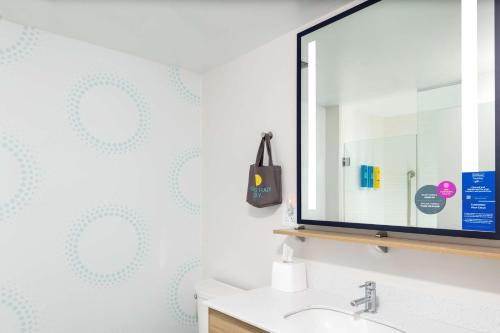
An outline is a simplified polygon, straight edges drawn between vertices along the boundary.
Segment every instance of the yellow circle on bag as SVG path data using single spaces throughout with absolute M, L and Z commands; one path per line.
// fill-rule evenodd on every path
M 255 175 L 255 180 L 256 186 L 260 186 L 262 182 L 262 177 L 260 175 L 256 174 Z

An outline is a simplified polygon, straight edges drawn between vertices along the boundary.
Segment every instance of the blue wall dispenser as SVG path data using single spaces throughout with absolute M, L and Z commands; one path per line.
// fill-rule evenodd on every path
M 368 166 L 366 165 L 361 165 L 360 172 L 360 187 L 363 188 L 367 188 L 368 186 Z

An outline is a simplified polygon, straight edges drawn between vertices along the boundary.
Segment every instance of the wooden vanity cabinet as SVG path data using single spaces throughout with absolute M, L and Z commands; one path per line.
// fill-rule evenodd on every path
M 268 333 L 268 332 L 255 327 L 232 317 L 218 311 L 209 308 L 209 333 Z

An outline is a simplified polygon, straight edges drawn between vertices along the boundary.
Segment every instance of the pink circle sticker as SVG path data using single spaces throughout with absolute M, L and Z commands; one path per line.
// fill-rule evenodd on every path
M 450 198 L 454 196 L 456 192 L 456 187 L 454 183 L 450 181 L 443 181 L 437 185 L 437 193 L 440 197 L 445 198 Z

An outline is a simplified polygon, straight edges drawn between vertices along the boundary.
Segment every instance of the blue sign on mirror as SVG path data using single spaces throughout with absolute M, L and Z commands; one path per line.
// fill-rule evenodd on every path
M 495 171 L 487 171 L 483 172 L 466 172 L 462 173 L 462 230 L 472 231 L 495 232 L 496 226 L 496 204 Z

